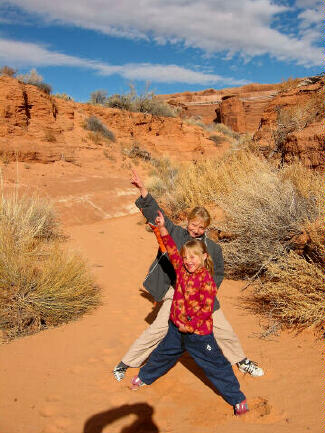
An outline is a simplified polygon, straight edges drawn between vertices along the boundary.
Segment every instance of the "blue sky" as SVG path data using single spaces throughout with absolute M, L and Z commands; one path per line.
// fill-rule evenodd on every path
M 54 93 L 66 93 L 79 101 L 88 101 L 91 91 L 105 89 L 110 94 L 127 92 L 132 82 L 140 93 L 149 84 L 154 93 L 170 93 L 237 86 L 251 82 L 274 83 L 290 77 L 300 77 L 318 74 L 324 70 L 323 40 L 322 35 L 324 15 L 323 2 L 316 0 L 113 0 L 0 0 L 0 64 L 14 67 L 24 74 L 34 67 L 52 87 Z

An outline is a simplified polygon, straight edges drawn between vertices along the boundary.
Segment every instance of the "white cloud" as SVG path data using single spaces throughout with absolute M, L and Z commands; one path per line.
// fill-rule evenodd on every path
M 243 80 L 237 80 L 230 77 L 225 77 L 215 74 L 194 71 L 175 65 L 165 65 L 145 63 L 136 64 L 112 65 L 106 63 L 93 60 L 80 58 L 52 51 L 42 46 L 36 44 L 4 39 L 0 39 L 0 63 L 12 66 L 19 67 L 66 66 L 84 68 L 92 70 L 102 75 L 107 76 L 117 74 L 129 80 L 136 80 L 169 83 L 176 83 L 199 84 L 204 85 L 220 83 L 224 85 L 243 85 L 249 81 Z
M 302 8 L 304 9 L 316 7 L 320 6 L 322 2 L 322 0 L 296 0 L 296 3 L 295 3 L 298 8 Z
M 249 58 L 258 55 L 268 54 L 278 59 L 295 62 L 308 66 L 321 65 L 322 52 L 319 47 L 312 45 L 311 40 L 302 33 L 299 39 L 280 32 L 271 26 L 274 18 L 288 9 L 284 6 L 278 5 L 270 0 L 211 0 L 137 0 L 91 0 L 20 0 L 9 0 L 13 4 L 33 13 L 38 14 L 48 21 L 73 25 L 102 32 L 106 34 L 128 38 L 152 39 L 159 43 L 183 43 L 185 47 L 196 47 L 208 53 L 224 52 L 228 53 L 227 58 L 231 58 L 234 53 L 238 53 Z M 314 0 L 297 0 L 296 6 L 301 8 L 303 3 L 311 6 L 317 6 L 318 2 Z M 6 0 L 0 0 L 0 4 L 8 4 Z

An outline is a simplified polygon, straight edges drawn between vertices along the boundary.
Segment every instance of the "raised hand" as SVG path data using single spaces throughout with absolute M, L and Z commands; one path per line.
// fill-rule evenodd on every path
M 130 180 L 131 184 L 133 185 L 140 190 L 142 197 L 146 197 L 146 196 L 148 193 L 147 189 L 146 189 L 142 180 L 135 170 L 132 168 L 131 170 L 132 172 Z
M 155 222 L 156 226 L 160 229 L 165 227 L 165 220 L 163 215 L 161 211 L 159 209 L 158 211 L 158 215 L 155 220 Z

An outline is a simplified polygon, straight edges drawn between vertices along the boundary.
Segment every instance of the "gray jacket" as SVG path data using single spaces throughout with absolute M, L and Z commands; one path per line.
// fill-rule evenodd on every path
M 171 285 L 175 284 L 176 275 L 173 267 L 169 260 L 167 252 L 163 255 L 159 249 L 156 259 L 150 267 L 143 285 L 157 302 L 161 301 Z M 158 209 L 162 212 L 165 218 L 165 224 L 169 233 L 176 243 L 178 250 L 188 241 L 192 239 L 187 230 L 175 224 L 165 215 L 163 211 L 158 205 L 155 199 L 149 193 L 144 199 L 141 195 L 136 201 L 135 204 L 142 212 L 145 217 L 149 222 L 154 224 L 157 216 Z M 201 238 L 205 242 L 208 251 L 213 261 L 214 267 L 214 274 L 213 278 L 218 289 L 224 277 L 224 265 L 221 247 L 205 235 Z M 217 299 L 216 299 L 214 310 L 221 308 Z

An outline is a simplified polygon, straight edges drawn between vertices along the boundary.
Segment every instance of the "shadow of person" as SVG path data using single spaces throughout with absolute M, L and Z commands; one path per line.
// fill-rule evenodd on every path
M 152 296 L 144 289 L 140 288 L 140 296 L 150 301 L 152 305 L 152 309 L 147 315 L 144 320 L 150 325 L 154 322 L 160 309 L 162 305 L 162 302 L 155 302 Z
M 145 403 L 137 403 L 129 405 L 127 404 L 97 414 L 90 417 L 85 423 L 83 433 L 102 433 L 104 428 L 115 421 L 131 414 L 135 414 L 137 418 L 133 423 L 127 426 L 123 427 L 120 433 L 159 433 L 159 430 L 152 418 L 154 411 L 153 407 Z

